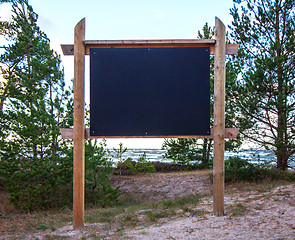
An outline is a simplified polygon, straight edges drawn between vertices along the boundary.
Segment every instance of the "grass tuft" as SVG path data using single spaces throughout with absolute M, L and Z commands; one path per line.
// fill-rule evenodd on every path
M 229 206 L 230 211 L 233 217 L 234 216 L 240 216 L 244 215 L 247 210 L 246 206 L 242 203 L 236 203 L 236 204 Z

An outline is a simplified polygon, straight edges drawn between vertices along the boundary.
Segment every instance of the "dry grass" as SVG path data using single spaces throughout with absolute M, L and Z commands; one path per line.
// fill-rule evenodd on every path
M 125 237 L 124 233 L 130 229 L 158 225 L 184 217 L 197 217 L 200 221 L 207 218 L 211 211 L 212 202 L 212 186 L 209 175 L 213 171 L 209 170 L 201 171 L 143 174 L 132 176 L 115 176 L 110 180 L 114 186 L 121 185 L 121 195 L 122 205 L 111 208 L 102 209 L 96 208 L 90 208 L 85 210 L 85 227 L 83 231 L 75 232 L 71 229 L 72 221 L 72 210 L 68 209 L 37 212 L 29 214 L 19 212 L 11 205 L 7 199 L 7 195 L 4 191 L 0 191 L 0 210 L 2 214 L 0 217 L 0 239 L 29 239 L 33 239 L 37 236 L 44 239 L 103 239 L 107 238 L 114 239 L 120 239 Z M 226 196 L 231 198 L 227 205 L 227 212 L 229 216 L 236 217 L 247 215 L 249 210 L 249 204 L 255 203 L 253 209 L 259 211 L 265 207 L 260 201 L 269 197 L 272 189 L 280 185 L 285 185 L 289 183 L 283 181 L 277 182 L 268 181 L 260 183 L 245 183 L 230 184 L 226 185 Z M 281 199 L 280 193 L 276 193 L 279 200 Z
M 114 186 L 120 186 L 120 192 L 122 196 L 126 196 L 136 203 L 146 204 L 164 200 L 169 199 L 180 198 L 188 195 L 205 194 L 209 194 L 211 191 L 211 183 L 208 175 L 213 171 L 211 170 L 196 170 L 198 171 L 183 172 L 161 173 L 140 174 L 133 176 L 116 176 L 112 177 L 111 181 Z
M 4 189 L 0 188 L 0 217 L 3 216 L 9 215 L 15 213 L 17 211 L 14 207 L 9 201 L 8 199 L 9 195 Z
M 103 226 L 99 225 L 94 227 L 94 232 L 102 229 L 112 229 L 118 234 L 122 230 L 134 226 L 152 224 L 163 221 L 166 217 L 170 219 L 193 211 L 192 207 L 198 200 L 198 194 L 202 194 L 210 192 L 210 184 L 207 180 L 209 171 L 201 171 L 164 173 L 140 174 L 133 176 L 113 176 L 111 180 L 114 186 L 121 185 L 121 198 L 123 205 L 114 208 L 100 209 L 91 208 L 85 210 L 85 220 L 87 224 L 103 223 Z M 23 237 L 24 235 L 51 232 L 64 226 L 71 225 L 72 219 L 72 213 L 71 209 L 56 210 L 28 213 L 19 212 L 7 200 L 8 194 L 1 190 L 0 195 L 1 199 L 0 210 L 2 214 L 0 217 L 0 225 L 1 223 L 0 235 L 5 236 L 13 236 L 11 239 L 17 238 L 17 236 Z M 174 201 L 175 197 L 180 200 Z M 52 236 L 47 239 L 54 239 Z

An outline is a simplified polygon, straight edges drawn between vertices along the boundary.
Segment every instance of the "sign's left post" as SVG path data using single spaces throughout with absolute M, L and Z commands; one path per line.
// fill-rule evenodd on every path
M 85 96 L 85 46 L 84 42 L 85 36 L 85 17 L 75 26 L 74 35 L 74 123 L 73 156 L 73 162 L 74 166 L 73 173 L 73 228 L 75 229 L 84 228 L 84 196 L 85 174 L 84 146 L 85 134 L 84 120 Z

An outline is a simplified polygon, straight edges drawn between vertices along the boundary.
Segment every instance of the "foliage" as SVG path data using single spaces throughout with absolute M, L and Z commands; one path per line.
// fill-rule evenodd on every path
M 265 165 L 254 164 L 249 162 L 250 161 L 242 159 L 239 157 L 229 157 L 229 159 L 225 161 L 225 181 L 230 182 L 247 181 L 258 182 L 266 179 L 273 180 L 278 180 L 295 181 L 295 171 L 284 171 Z
M 150 222 L 154 223 L 161 219 L 169 217 L 177 216 L 182 217 L 184 213 L 189 213 L 200 216 L 204 215 L 205 211 L 201 210 L 196 210 L 195 207 L 198 203 L 202 197 L 198 195 L 191 195 L 180 198 L 178 198 L 171 200 L 164 200 L 159 202 L 155 202 L 151 204 L 139 204 L 129 203 L 123 206 L 107 209 L 100 209 L 94 212 L 91 212 L 86 215 L 88 222 L 101 222 L 109 224 L 113 226 L 120 226 L 120 229 L 123 229 L 127 226 L 132 226 L 136 225 Z
M 128 157 L 122 161 L 117 162 L 116 168 L 114 170 L 113 174 L 116 175 L 132 175 L 136 174 L 136 171 L 134 165 L 137 163 L 131 159 L 133 158 Z
M 147 160 L 146 153 L 144 152 L 137 160 L 137 161 L 134 167 L 135 167 L 135 171 L 138 173 L 151 173 L 156 171 L 155 167 Z
M 0 158 L 0 172 L 6 188 L 11 193 L 10 200 L 17 206 L 29 210 L 48 207 L 63 203 L 67 197 L 67 191 L 61 191 L 61 187 L 72 181 L 72 159 L 67 158 L 68 144 L 60 138 L 59 128 L 67 126 L 66 111 L 66 103 L 71 93 L 65 89 L 65 85 L 58 55 L 50 49 L 49 40 L 36 24 L 38 17 L 26 0 L 23 1 L 13 1 L 12 5 L 13 11 L 13 19 L 11 23 L 11 27 L 14 33 L 11 44 L 5 47 L 5 52 L 1 56 L 2 72 L 5 76 L 6 84 L 2 86 L 0 98 L 1 103 L 5 102 L 5 109 L 1 111 Z
M 8 21 L 5 21 L 1 20 L 0 23 L 0 37 L 1 35 L 7 38 L 12 37 L 13 35 L 13 33 L 11 25 Z M 0 5 L 4 3 L 8 3 L 13 1 L 11 0 L 0 0 Z M 1 15 L 0 17 L 1 19 Z
M 128 157 L 127 159 L 123 158 L 123 154 L 127 151 L 127 148 L 123 147 L 123 143 L 120 143 L 118 149 L 113 149 L 115 152 L 115 156 L 118 160 L 117 165 L 114 171 L 115 176 L 116 175 L 133 175 L 139 173 L 151 173 L 156 171 L 155 167 L 153 166 L 151 162 L 147 160 L 146 153 L 140 155 L 136 162 L 131 159 L 133 158 Z
M 233 108 L 237 113 L 235 120 L 236 127 L 239 127 L 244 137 L 260 145 L 266 149 L 273 149 L 277 158 L 277 169 L 286 170 L 290 161 L 290 157 L 295 153 L 295 91 L 295 47 L 294 43 L 295 39 L 295 17 L 294 13 L 295 4 L 294 0 L 245 0 L 247 1 L 233 0 L 237 4 L 230 10 L 233 17 L 231 38 L 235 41 L 241 44 L 238 59 L 243 68 L 240 79 L 232 84 L 229 95 L 234 103 Z
M 193 165 L 188 166 L 186 165 L 182 165 L 173 163 L 161 162 L 157 161 L 152 163 L 155 168 L 156 172 L 175 172 L 191 170 L 195 169 L 195 166 Z
M 287 170 L 283 170 L 285 171 L 275 168 L 267 168 L 269 169 L 265 169 L 265 177 L 270 179 L 271 180 L 283 180 L 291 182 L 294 182 L 295 180 L 295 172 L 293 171 Z
M 5 109 L 0 111 L 0 165 L 1 185 L 3 184 L 10 194 L 10 199 L 16 206 L 30 211 L 35 209 L 46 208 L 66 204 L 72 202 L 73 152 L 71 141 L 61 139 L 59 128 L 73 126 L 73 89 L 65 90 L 65 85 L 58 55 L 50 49 L 49 40 L 37 25 L 38 17 L 26 0 L 19 1 L 12 1 L 13 20 L 9 25 L 14 34 L 11 40 L 11 44 L 5 47 L 5 52 L 1 55 L 2 73 L 5 78 L 5 84 L 1 86 L 0 98 L 1 106 L 5 103 Z M 117 201 L 119 188 L 113 189 L 108 182 L 109 176 L 112 172 L 112 164 L 108 158 L 104 142 L 98 147 L 96 141 L 89 140 L 85 141 L 86 197 L 89 202 L 105 206 Z
M 168 149 L 164 156 L 167 158 L 173 159 L 174 163 L 188 166 L 192 164 L 192 163 L 196 163 L 200 164 L 205 168 L 209 168 L 211 159 L 210 153 L 212 149 L 212 139 L 165 139 L 161 149 Z M 214 67 L 212 57 L 210 60 L 210 115 L 213 116 L 213 91 L 214 87 L 212 83 L 214 82 L 213 71 Z M 214 35 L 214 30 L 206 23 L 203 28 L 203 31 L 198 31 L 198 39 L 211 39 Z M 210 125 L 213 124 L 211 116 Z
M 88 139 L 85 143 L 85 178 L 86 182 L 85 186 L 86 196 L 86 202 L 97 204 L 104 207 L 112 204 L 117 202 L 119 194 L 119 187 L 113 188 L 109 182 L 109 177 L 113 172 L 113 164 L 108 157 L 109 154 L 107 150 L 105 150 L 106 144 L 104 140 L 98 145 L 96 139 L 95 141 Z
M 158 162 L 160 161 L 150 162 L 148 160 L 145 169 L 146 169 L 144 173 L 161 172 L 165 173 L 172 172 L 187 171 L 199 169 L 205 168 L 201 165 L 197 164 L 186 165 L 182 165 L 174 163 Z M 121 175 L 133 175 L 141 172 L 135 168 L 137 167 L 135 167 L 138 162 L 137 161 L 133 161 L 131 158 L 127 158 L 124 162 L 120 163 L 114 170 L 114 175 L 119 175 L 121 169 Z
M 262 180 L 262 173 L 263 169 L 258 166 L 256 166 L 246 160 L 242 159 L 239 157 L 229 157 L 229 159 L 225 161 L 225 182 L 247 181 L 258 181 Z
M 116 173 L 115 171 L 116 175 L 118 170 L 119 171 L 119 175 L 122 175 L 123 168 L 126 168 L 127 166 L 127 169 L 132 166 L 130 158 L 125 159 L 124 160 L 123 155 L 127 150 L 127 148 L 122 146 L 124 145 L 121 143 L 119 143 L 119 148 L 117 149 L 113 148 L 114 152 L 115 152 L 115 156 L 114 157 L 118 160 L 117 164 Z
M 246 206 L 243 203 L 239 202 L 237 203 L 233 204 L 235 205 L 230 205 L 229 207 L 229 211 L 230 211 L 232 216 L 241 216 L 245 215 L 245 214 L 247 210 Z
M 195 163 L 200 164 L 207 162 L 207 158 L 203 159 L 201 154 L 203 150 L 198 143 L 198 139 L 165 139 L 162 148 L 168 150 L 165 154 L 165 158 L 169 158 L 173 160 L 176 164 L 188 166 L 195 164 Z M 206 166 L 204 167 L 209 167 L 209 162 L 208 164 L 203 164 Z

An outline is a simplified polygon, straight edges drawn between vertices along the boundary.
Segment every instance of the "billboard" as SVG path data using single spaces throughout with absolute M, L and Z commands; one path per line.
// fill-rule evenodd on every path
M 161 136 L 210 135 L 210 47 L 183 47 L 179 48 L 90 48 L 90 136 Z

